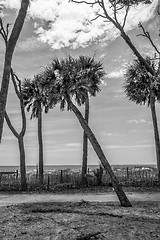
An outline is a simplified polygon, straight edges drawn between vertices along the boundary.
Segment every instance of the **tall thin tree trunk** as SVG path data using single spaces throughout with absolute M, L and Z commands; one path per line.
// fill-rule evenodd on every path
M 151 91 L 150 98 L 150 105 L 152 117 L 154 132 L 155 141 L 156 153 L 157 162 L 158 176 L 158 181 L 160 187 L 160 143 L 159 134 L 157 120 L 156 112 L 155 107 L 155 96 L 153 92 L 154 91 Z
M 24 135 L 26 124 L 24 127 L 24 131 L 21 131 L 21 132 L 19 135 L 13 126 L 6 111 L 5 112 L 5 119 L 7 123 L 7 124 L 11 131 L 17 139 L 18 141 L 19 150 L 20 156 L 20 165 L 21 181 L 21 189 L 22 191 L 26 191 L 27 189 L 26 174 L 25 159 L 25 155 L 24 140 L 23 141 Z
M 12 81 L 14 86 L 15 92 L 20 102 L 21 115 L 22 119 L 22 126 L 21 130 L 19 134 L 13 126 L 8 115 L 6 111 L 5 112 L 5 119 L 7 123 L 8 126 L 13 134 L 18 140 L 19 149 L 20 155 L 20 164 L 21 182 L 21 189 L 22 191 L 26 191 L 27 189 L 26 175 L 25 158 L 24 138 L 24 137 L 26 130 L 26 118 L 24 106 L 23 99 L 21 91 L 21 83 L 17 76 L 14 74 L 12 69 L 11 68 L 11 73 Z M 15 79 L 16 77 L 18 81 L 18 87 Z
M 4 64 L 2 81 L 1 85 L 0 98 L 0 143 L 1 141 L 3 129 L 4 118 L 6 105 L 8 92 L 10 76 L 11 68 L 11 63 L 14 50 L 21 31 L 23 26 L 29 4 L 29 0 L 22 0 L 21 2 L 21 6 L 17 17 L 10 36 L 8 40 L 6 45 L 5 60 Z
M 72 102 L 68 97 L 68 103 L 73 111 L 77 117 L 89 140 L 90 140 L 91 144 L 100 160 L 102 164 L 102 165 L 107 173 L 108 174 L 109 174 L 112 184 L 119 199 L 121 206 L 127 207 L 131 207 L 132 206 L 129 200 L 125 194 L 122 188 L 113 172 L 111 167 L 106 158 L 95 136 L 86 122 L 82 115 L 78 109 Z
M 19 135 L 18 140 L 19 147 L 20 157 L 20 166 L 21 182 L 21 189 L 22 191 L 26 191 L 27 189 L 26 174 L 25 158 L 25 152 L 24 145 L 23 136 L 21 135 Z
M 43 166 L 44 168 L 43 163 L 43 147 L 42 132 L 42 111 L 41 107 L 40 107 L 38 115 L 38 135 L 39 151 L 39 180 L 42 185 L 43 183 L 43 171 L 44 173 Z
M 86 177 L 87 171 L 88 155 L 88 138 L 84 130 L 83 137 L 83 152 L 82 167 L 82 184 L 86 184 Z M 85 120 L 88 126 L 89 120 L 89 97 L 87 92 L 87 97 L 85 103 Z
M 151 67 L 140 53 L 134 45 L 128 35 L 125 33 L 124 28 L 123 29 L 121 25 L 120 27 L 120 24 L 115 25 L 116 24 L 114 24 L 120 31 L 121 32 L 121 36 L 133 52 L 136 57 L 137 57 L 141 64 L 142 63 L 143 63 L 147 70 L 153 75 L 155 75 L 154 69 Z

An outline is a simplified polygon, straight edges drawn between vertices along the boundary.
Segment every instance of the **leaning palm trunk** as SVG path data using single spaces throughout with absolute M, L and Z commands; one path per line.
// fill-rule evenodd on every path
M 82 184 L 86 184 L 86 178 L 87 170 L 88 154 L 88 138 L 84 130 L 83 137 L 83 153 L 82 168 Z M 89 118 L 89 101 L 88 92 L 87 95 L 85 103 L 85 120 L 88 126 Z
M 107 174 L 109 174 L 112 184 L 119 199 L 121 206 L 127 207 L 131 207 L 132 206 L 130 202 L 124 192 L 116 177 L 113 172 L 111 167 L 106 158 L 95 136 L 86 122 L 82 115 L 78 109 L 69 98 L 67 100 L 69 105 L 71 109 L 74 113 L 78 119 L 87 136 L 91 143 L 103 166 Z
M 153 91 L 151 91 L 150 98 L 150 104 L 152 117 L 154 132 L 155 141 L 156 151 L 157 164 L 158 174 L 158 181 L 160 187 L 160 145 L 159 134 L 157 122 L 157 119 L 155 107 L 155 97 Z
M 40 105 L 38 116 L 38 134 L 39 150 L 39 180 L 40 184 L 43 184 L 43 171 L 44 173 L 43 168 L 43 147 L 42 132 L 42 110 Z

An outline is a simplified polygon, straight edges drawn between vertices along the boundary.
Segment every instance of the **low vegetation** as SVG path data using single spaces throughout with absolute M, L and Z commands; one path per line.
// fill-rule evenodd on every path
M 82 184 L 81 171 L 74 171 L 69 169 L 61 170 L 46 172 L 44 174 L 44 181 L 43 185 L 39 183 L 38 170 L 33 171 L 27 173 L 27 177 L 28 191 L 32 192 L 39 191 L 37 192 L 44 191 L 56 192 L 69 191 L 88 191 L 92 190 L 105 191 L 112 191 L 112 184 L 108 175 L 104 172 L 101 167 L 94 170 L 88 170 L 86 177 L 86 185 Z M 117 168 L 113 170 L 121 185 L 126 188 L 131 189 L 141 190 L 146 189 L 153 190 L 154 188 L 158 189 L 158 184 L 157 169 L 149 167 L 147 168 L 141 167 L 136 167 L 132 168 Z M 7 174 L 1 174 L 0 181 L 0 191 L 21 191 L 20 182 L 20 176 L 16 173 L 11 175 Z

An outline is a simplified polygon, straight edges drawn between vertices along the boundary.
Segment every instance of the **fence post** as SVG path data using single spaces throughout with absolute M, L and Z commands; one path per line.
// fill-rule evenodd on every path
M 16 179 L 18 179 L 18 170 L 16 170 Z
M 38 179 L 39 172 L 38 171 L 38 167 L 36 167 L 36 179 Z
M 30 183 L 30 173 L 28 173 L 27 177 L 28 175 L 28 183 Z
M 147 186 L 148 182 L 148 172 L 146 168 L 145 177 L 145 183 Z
M 127 166 L 126 171 L 126 179 L 127 181 L 126 182 L 128 187 L 129 183 L 129 168 Z
M 129 168 L 128 167 L 126 168 L 127 180 L 129 179 Z
M 49 192 L 50 184 L 50 175 L 48 173 L 47 185 L 47 189 Z
M 60 173 L 60 183 L 63 183 L 63 170 L 61 170 Z

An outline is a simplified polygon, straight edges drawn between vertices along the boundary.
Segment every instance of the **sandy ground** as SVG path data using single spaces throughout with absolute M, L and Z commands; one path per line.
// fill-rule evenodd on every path
M 75 202 L 48 202 L 44 203 L 43 202 L 27 203 L 0 207 L 0 239 L 5 240 L 85 240 L 96 240 L 94 239 L 103 240 L 160 240 L 160 201 L 149 202 L 145 201 L 133 202 L 133 207 L 129 208 L 120 207 L 119 202 L 88 202 L 84 201 L 76 202 L 74 197 L 71 199 Z M 103 195 L 99 195 L 99 200 L 102 200 Z M 52 195 L 49 200 L 55 199 Z M 39 198 L 31 200 L 37 200 Z M 56 199 L 58 199 L 58 195 Z M 42 198 L 46 200 L 48 199 Z
M 160 240 L 160 192 L 154 193 L 138 193 L 128 192 L 127 195 L 133 206 L 132 208 L 128 208 L 120 207 L 119 201 L 115 193 L 108 192 L 106 193 L 91 193 L 57 194 L 0 194 L 0 239 L 5 240 L 78 240 L 90 239 L 107 240 Z
M 82 200 L 90 202 L 115 202 L 119 201 L 115 193 L 101 193 L 89 194 L 83 193 L 85 194 L 80 194 L 74 193 L 76 194 L 0 194 L 0 207 L 4 206 L 8 206 L 23 203 L 46 202 L 78 202 Z M 160 201 L 160 192 L 156 193 L 126 193 L 126 194 L 130 201 Z

